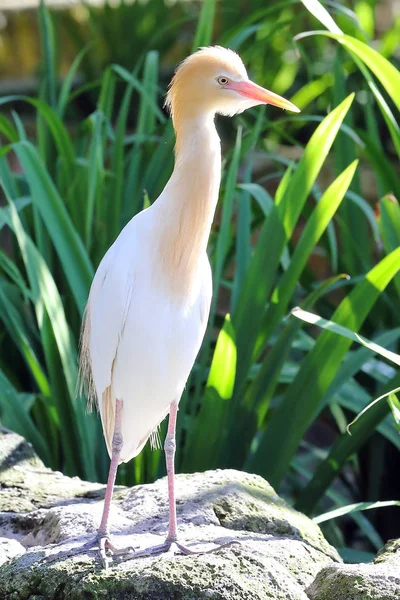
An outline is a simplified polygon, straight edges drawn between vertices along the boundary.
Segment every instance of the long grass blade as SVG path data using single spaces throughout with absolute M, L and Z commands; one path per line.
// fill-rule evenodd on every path
M 200 470 L 207 468 L 216 468 L 219 463 L 219 459 L 229 419 L 230 401 L 233 392 L 236 369 L 236 361 L 237 357 L 234 330 L 228 314 L 219 334 L 211 365 L 204 396 L 199 412 L 188 433 L 188 442 L 185 448 L 185 453 L 183 461 L 183 469 Z
M 90 419 L 85 414 L 85 408 L 83 403 L 75 397 L 77 377 L 77 365 L 76 346 L 67 323 L 62 302 L 55 284 L 46 264 L 30 238 L 26 235 L 17 212 L 11 201 L 9 199 L 12 224 L 24 261 L 30 283 L 35 299 L 39 299 L 46 309 L 54 336 L 63 369 L 62 375 L 66 381 L 73 414 L 69 412 L 67 407 L 62 402 L 58 402 L 59 413 L 65 420 L 63 425 L 70 424 L 63 429 L 64 436 L 63 443 L 65 455 L 70 457 L 71 467 L 76 457 L 76 448 L 81 449 L 82 462 L 86 476 L 92 479 L 95 477 L 94 458 L 92 450 L 93 432 L 91 436 L 88 426 Z
M 286 391 L 284 398 L 270 421 L 251 464 L 254 470 L 263 474 L 274 486 L 280 482 L 307 428 L 310 424 L 318 408 L 336 373 L 337 369 L 351 344 L 351 340 L 335 335 L 328 331 L 323 331 L 312 350 L 304 361 L 298 375 Z M 400 247 L 378 263 L 340 304 L 333 316 L 332 320 L 356 332 L 382 292 L 397 272 L 400 258 Z M 280 451 L 270 463 L 264 457 L 274 456 L 274 450 L 280 443 Z M 284 446 L 278 441 L 285 437 Z
M 400 366 L 400 355 L 397 354 L 354 332 L 349 329 L 330 320 L 326 320 L 319 316 L 304 310 L 299 307 L 295 307 L 291 312 L 292 315 L 308 323 L 319 327 L 325 330 L 328 330 L 345 337 L 355 342 L 357 342 L 368 348 L 372 351 L 382 356 L 388 360 Z
M 196 31 L 193 42 L 192 51 L 196 51 L 200 46 L 207 46 L 211 44 L 213 27 L 214 25 L 214 18 L 216 7 L 216 0 L 203 0 Z
M 18 142 L 14 147 L 30 186 L 33 203 L 40 213 L 62 264 L 79 312 L 83 314 L 93 274 L 91 263 L 83 244 L 74 227 L 54 184 L 45 170 L 35 149 L 29 142 Z
M 321 498 L 334 480 L 347 460 L 357 452 L 360 448 L 371 436 L 375 431 L 377 427 L 388 414 L 391 410 L 386 402 L 378 402 L 362 415 L 362 417 L 353 425 L 351 437 L 347 432 L 341 435 L 336 441 L 332 447 L 326 459 L 322 461 L 316 470 L 312 478 L 302 491 L 296 504 L 296 508 L 308 514 L 313 513 Z M 391 388 L 400 386 L 400 376 L 395 376 L 397 377 L 389 383 Z M 384 387 L 388 390 L 388 385 Z
M 279 261 L 286 244 L 292 233 L 309 193 L 336 136 L 341 124 L 351 105 L 354 96 L 350 96 L 342 104 L 332 111 L 318 127 L 308 143 L 302 158 L 290 179 L 278 205 L 270 214 L 261 230 L 258 243 L 253 256 L 246 281 L 240 294 L 233 320 L 236 331 L 239 355 L 235 394 L 241 396 L 257 338 L 261 325 L 268 296 L 274 284 Z
M 33 422 L 29 414 L 29 405 L 35 401 L 35 395 L 31 394 L 23 394 L 17 391 L 0 368 L 0 416 L 2 425 L 20 434 L 28 441 L 33 444 L 35 450 L 43 461 L 46 463 L 50 462 L 50 452 L 46 440 L 40 433 Z

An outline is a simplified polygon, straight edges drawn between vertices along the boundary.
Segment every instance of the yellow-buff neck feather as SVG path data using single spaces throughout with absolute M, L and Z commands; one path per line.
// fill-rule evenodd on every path
M 214 123 L 213 113 L 194 114 L 182 110 L 175 114 L 174 123 L 176 138 L 175 164 L 173 173 L 158 201 L 160 226 L 159 246 L 163 270 L 174 293 L 182 297 L 189 294 L 199 269 L 200 260 L 205 253 L 218 198 L 221 174 L 221 158 L 220 141 Z

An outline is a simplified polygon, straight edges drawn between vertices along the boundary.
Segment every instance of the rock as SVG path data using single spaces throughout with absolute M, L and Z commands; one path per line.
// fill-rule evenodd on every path
M 16 539 L 10 538 L 11 539 L 0 537 L 0 566 L 13 558 L 21 555 L 25 553 L 25 549 Z
M 104 487 L 63 476 L 46 469 L 32 454 L 32 450 L 20 437 L 6 432 L 0 439 L 0 448 L 4 439 L 9 451 L 15 458 L 17 449 L 27 456 L 20 461 L 8 460 L 6 472 L 1 474 L 0 503 L 5 498 L 6 512 L 0 513 L 0 535 L 18 540 L 25 550 L 24 554 L 6 562 L 0 569 L 0 599 L 15 600 L 76 600 L 80 599 L 189 600 L 308 600 L 306 590 L 321 569 L 340 562 L 338 554 L 325 540 L 318 526 L 309 519 L 288 506 L 261 477 L 231 470 L 177 476 L 178 520 L 181 541 L 196 549 L 210 549 L 235 539 L 241 542 L 213 553 L 189 556 L 165 554 L 161 556 L 141 558 L 120 563 L 115 559 L 112 567 L 105 571 L 101 567 L 95 551 L 45 563 L 42 558 L 82 544 L 93 536 L 100 519 Z M 161 479 L 153 484 L 120 489 L 116 492 L 111 515 L 111 528 L 114 543 L 121 547 L 130 546 L 143 548 L 163 541 L 167 528 L 167 496 L 166 479 Z M 17 500 L 22 489 L 24 500 Z
M 104 498 L 104 485 L 82 481 L 78 477 L 70 478 L 45 467 L 42 461 L 38 458 L 30 444 L 22 437 L 0 426 L 0 535 L 6 538 L 14 538 L 20 541 L 33 531 L 37 523 L 42 517 L 40 512 L 34 509 L 45 508 L 66 503 L 78 503 L 89 497 Z
M 373 563 L 350 565 L 339 564 L 327 566 L 320 571 L 315 580 L 307 590 L 308 597 L 312 600 L 394 600 L 400 598 L 400 540 L 390 540 L 378 554 Z
M 76 477 L 72 478 L 64 476 L 45 467 L 42 461 L 38 458 L 30 444 L 26 442 L 24 438 L 0 426 L 0 507 L 3 512 L 8 511 L 15 513 L 24 513 L 40 507 L 48 507 L 64 501 L 73 499 L 77 500 L 90 494 L 104 496 L 103 485 L 83 481 Z
M 400 572 L 400 539 L 395 540 L 389 540 L 383 548 L 379 551 L 375 560 L 375 564 L 379 564 L 384 563 L 395 566 Z

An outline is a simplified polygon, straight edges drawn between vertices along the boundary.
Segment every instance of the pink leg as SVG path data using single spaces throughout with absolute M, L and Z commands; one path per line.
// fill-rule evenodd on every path
M 119 559 L 120 562 L 131 560 L 139 557 L 156 555 L 168 551 L 174 546 L 184 554 L 188 555 L 213 552 L 237 543 L 234 541 L 223 544 L 211 550 L 205 551 L 194 551 L 182 544 L 178 541 L 177 530 L 176 503 L 175 492 L 175 469 L 174 462 L 176 446 L 176 424 L 178 408 L 178 402 L 174 401 L 170 406 L 169 421 L 167 434 L 164 445 L 166 460 L 168 487 L 169 513 L 169 525 L 167 537 L 163 543 L 155 546 L 136 551 Z
M 58 553 L 45 558 L 45 562 L 50 562 L 64 558 L 68 558 L 75 555 L 85 553 L 92 550 L 100 552 L 100 558 L 105 569 L 110 563 L 109 551 L 112 555 L 124 554 L 133 548 L 121 549 L 116 548 L 109 539 L 109 516 L 113 492 L 123 441 L 121 430 L 121 422 L 123 405 L 123 401 L 116 399 L 114 432 L 112 442 L 112 454 L 101 522 L 96 537 L 90 540 L 86 543 L 76 548 Z
M 98 531 L 99 537 L 109 536 L 109 527 L 108 522 L 113 492 L 123 441 L 121 430 L 121 421 L 123 405 L 123 401 L 116 399 L 114 432 L 112 442 L 112 454 L 104 502 L 103 512 L 101 522 Z
M 173 402 L 170 407 L 168 430 L 164 445 L 168 482 L 169 515 L 169 527 L 167 539 L 167 542 L 175 542 L 177 539 L 177 523 L 176 510 L 175 487 L 175 467 L 174 463 L 176 446 L 176 424 L 178 408 L 178 402 Z

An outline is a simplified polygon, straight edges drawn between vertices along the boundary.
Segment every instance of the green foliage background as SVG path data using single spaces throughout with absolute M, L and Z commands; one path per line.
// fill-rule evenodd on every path
M 400 223 L 398 161 L 400 154 L 400 74 L 396 68 L 400 23 L 398 19 L 376 39 L 375 2 L 355 2 L 354 7 L 331 2 L 328 7 L 345 36 L 333 28 L 306 37 L 298 35 L 329 24 L 321 11 L 322 26 L 298 0 L 270 4 L 231 2 L 176 3 L 171 7 L 159 0 L 95 9 L 83 6 L 84 20 L 73 11 L 50 14 L 43 3 L 36 15 L 41 44 L 40 89 L 38 95 L 2 95 L 0 176 L 4 202 L 0 210 L 0 318 L 3 325 L 0 340 L 0 423 L 24 435 L 49 467 L 92 480 L 106 480 L 108 460 L 97 415 L 86 415 L 84 398 L 76 398 L 77 358 L 80 324 L 94 270 L 125 223 L 160 193 L 172 170 L 174 137 L 171 124 L 161 105 L 173 65 L 198 46 L 217 42 L 240 52 L 253 79 L 294 101 L 303 111 L 296 116 L 268 108 L 249 111 L 232 121 L 219 120 L 225 159 L 220 201 L 209 245 L 215 287 L 210 322 L 204 343 L 180 404 L 177 470 L 190 471 L 221 467 L 243 469 L 262 474 L 297 507 L 312 516 L 350 503 L 348 520 L 326 521 L 324 532 L 352 560 L 365 559 L 355 549 L 361 531 L 363 550 L 373 552 L 400 527 L 397 507 L 384 509 L 394 519 L 367 518 L 360 510 L 400 497 L 399 485 L 392 476 L 400 445 L 396 419 L 399 411 L 395 393 L 371 406 L 347 433 L 347 424 L 375 398 L 399 387 L 399 376 L 389 355 L 355 343 L 335 326 L 321 332 L 289 314 L 296 305 L 368 337 L 396 354 L 400 332 L 399 311 Z M 163 452 L 146 447 L 139 457 L 120 468 L 119 482 L 130 485 L 153 480 L 164 473 Z M 66 71 L 62 45 L 77 55 Z

